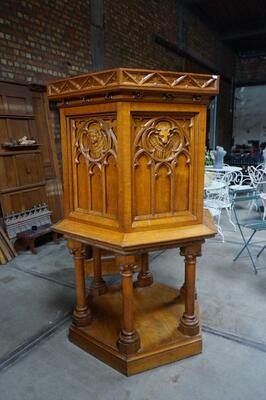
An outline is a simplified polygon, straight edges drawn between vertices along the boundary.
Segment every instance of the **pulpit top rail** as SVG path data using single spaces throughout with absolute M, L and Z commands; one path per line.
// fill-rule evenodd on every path
M 205 94 L 211 96 L 218 94 L 219 90 L 219 75 L 200 74 L 181 72 L 139 69 L 123 68 L 118 68 L 109 70 L 95 72 L 66 78 L 49 82 L 47 87 L 48 97 L 52 100 L 61 100 L 67 98 L 81 98 L 85 96 L 94 95 L 98 93 L 109 93 L 115 91 L 125 92 L 128 91 L 163 92 L 171 94 L 176 93 L 184 93 L 196 95 L 200 95 Z

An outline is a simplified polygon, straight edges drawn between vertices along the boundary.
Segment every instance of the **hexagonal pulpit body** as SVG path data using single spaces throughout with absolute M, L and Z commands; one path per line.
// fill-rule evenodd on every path
M 64 188 L 65 219 L 56 225 L 55 229 L 85 242 L 123 254 L 142 249 L 151 250 L 162 246 L 170 247 L 183 238 L 205 238 L 214 234 L 213 228 L 204 222 L 203 213 L 203 194 L 206 111 L 209 99 L 218 93 L 219 80 L 218 76 L 162 71 L 127 69 L 114 69 L 51 82 L 48 86 L 48 97 L 59 102 L 61 121 L 62 149 Z

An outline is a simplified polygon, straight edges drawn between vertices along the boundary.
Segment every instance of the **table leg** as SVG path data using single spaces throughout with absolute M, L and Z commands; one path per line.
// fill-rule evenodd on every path
M 196 267 L 196 256 L 201 254 L 200 253 L 201 244 L 196 243 L 195 245 L 191 245 L 181 248 L 181 255 L 185 256 L 185 286 L 183 290 L 185 302 L 185 311 L 182 316 L 180 320 L 179 329 L 182 334 L 189 336 L 194 336 L 198 334 L 200 329 L 199 325 L 199 321 L 195 313 L 195 289 Z
M 35 247 L 35 239 L 28 239 L 28 245 L 32 253 L 33 254 L 37 254 Z
M 107 287 L 105 282 L 102 277 L 101 260 L 101 253 L 99 248 L 93 247 L 92 255 L 93 257 L 93 265 L 94 275 L 92 284 L 91 288 L 93 295 L 101 295 L 107 292 Z
M 116 261 L 119 265 L 122 278 L 122 298 L 123 296 L 122 305 L 123 312 L 122 319 L 122 328 L 117 342 L 117 346 L 121 353 L 130 354 L 136 353 L 140 347 L 140 339 L 138 334 L 134 327 L 133 304 L 133 290 L 132 271 L 133 265 L 127 263 L 127 257 L 121 256 L 117 256 Z
M 53 241 L 55 244 L 59 244 L 59 238 L 57 232 L 54 232 L 53 230 L 52 235 Z
M 73 257 L 74 261 L 75 271 L 76 293 L 76 306 L 73 315 L 73 321 L 75 325 L 80 326 L 86 326 L 90 324 L 92 318 L 90 309 L 87 303 L 86 297 L 85 274 L 84 266 L 85 250 L 84 245 L 80 243 L 75 241 L 69 240 L 68 243 L 68 247 Z
M 134 287 L 143 287 L 150 286 L 153 282 L 153 278 L 152 274 L 149 269 L 149 258 L 148 253 L 144 253 L 139 256 L 141 266 L 141 270 L 138 275 L 137 279 L 134 283 Z

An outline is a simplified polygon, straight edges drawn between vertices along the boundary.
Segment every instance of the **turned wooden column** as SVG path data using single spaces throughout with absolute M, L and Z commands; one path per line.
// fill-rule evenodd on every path
M 117 256 L 116 261 L 120 267 L 120 271 L 122 279 L 122 328 L 117 342 L 117 346 L 120 352 L 127 354 L 131 354 L 135 353 L 139 350 L 140 346 L 140 339 L 138 334 L 134 327 L 133 292 L 133 287 L 132 274 L 133 264 L 128 264 L 128 258 L 123 256 Z
M 150 286 L 153 282 L 153 278 L 152 274 L 149 269 L 149 257 L 148 253 L 144 253 L 139 256 L 141 267 L 141 269 L 138 275 L 137 279 L 134 283 L 134 287 L 143 287 Z
M 90 323 L 92 318 L 90 309 L 87 303 L 86 297 L 85 274 L 84 266 L 85 252 L 85 248 L 83 244 L 69 239 L 68 243 L 68 247 L 73 257 L 74 261 L 75 272 L 76 294 L 76 305 L 75 309 L 73 313 L 73 321 L 75 325 L 80 326 L 86 326 Z
M 186 287 L 187 283 L 186 281 L 187 277 L 186 270 L 185 268 L 185 275 L 184 282 L 179 291 L 179 296 L 183 299 L 185 299 L 186 291 Z M 196 252 L 196 256 L 201 256 L 201 246 L 204 242 L 204 240 L 202 241 L 196 245 L 194 245 L 195 250 Z M 197 300 L 197 289 L 195 285 L 195 300 Z M 181 247 L 180 251 L 180 255 L 184 255 Z
M 94 295 L 101 295 L 107 292 L 107 288 L 106 284 L 102 277 L 101 258 L 101 252 L 99 248 L 93 247 L 92 251 L 93 263 L 93 268 L 94 274 L 92 283 L 91 288 L 93 296 Z
M 183 286 L 183 292 L 185 304 L 185 310 L 180 320 L 179 329 L 182 334 L 189 336 L 194 336 L 198 334 L 200 329 L 199 325 L 199 321 L 195 313 L 195 298 L 196 264 L 196 256 L 200 255 L 201 243 L 194 243 L 180 249 L 180 254 L 185 257 L 185 282 Z

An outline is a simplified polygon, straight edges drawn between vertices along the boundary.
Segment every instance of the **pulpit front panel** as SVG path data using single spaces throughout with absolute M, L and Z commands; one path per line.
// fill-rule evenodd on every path
M 204 149 L 205 132 L 201 130 L 200 119 L 205 117 L 199 113 L 199 109 L 195 110 L 190 106 L 191 111 L 187 112 L 176 111 L 172 112 L 159 111 L 154 113 L 137 111 L 131 113 L 132 159 L 132 215 L 133 227 L 147 226 L 145 221 L 149 220 L 149 226 L 166 223 L 199 223 L 202 216 L 202 199 L 203 195 L 201 185 L 197 184 L 202 181 L 202 174 L 203 168 L 201 159 Z

